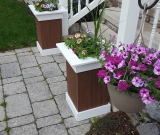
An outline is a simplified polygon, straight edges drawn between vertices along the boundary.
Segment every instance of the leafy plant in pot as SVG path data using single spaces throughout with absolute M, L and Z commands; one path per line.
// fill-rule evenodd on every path
M 77 34 L 69 36 L 66 38 L 64 38 L 65 45 L 69 48 L 71 48 L 78 57 L 78 58 L 83 59 L 89 57 L 91 57 L 98 58 L 101 52 L 102 48 L 106 48 L 108 51 L 108 49 L 110 46 L 111 42 L 105 40 L 102 36 L 102 34 L 104 31 L 102 32 L 100 27 L 102 20 L 103 15 L 105 7 L 106 7 L 106 2 L 108 1 L 105 1 L 101 12 L 98 16 L 98 7 L 97 7 L 95 15 L 93 15 L 93 11 L 92 13 L 88 7 L 88 11 L 89 10 L 91 15 L 94 22 L 94 36 L 93 33 L 88 29 L 87 28 L 86 32 L 81 31 L 80 33 L 75 33 Z M 100 2 L 102 0 L 98 1 Z M 87 25 L 87 22 L 86 23 Z M 88 28 L 88 25 L 87 26 Z
M 58 0 L 37 0 L 39 1 L 34 2 L 36 1 L 33 1 L 33 4 L 35 8 L 35 10 L 40 12 L 47 11 L 51 11 L 58 10 Z
M 110 50 L 110 52 L 103 50 L 100 56 L 100 58 L 102 66 L 102 70 L 100 70 L 97 74 L 99 78 L 99 80 L 103 82 L 108 85 L 109 94 L 111 99 L 111 102 L 120 110 L 126 112 L 138 112 L 142 110 L 145 106 L 145 104 L 149 104 L 156 101 L 160 101 L 160 51 L 157 51 L 152 48 L 152 49 L 149 48 L 145 46 L 136 46 L 136 44 L 131 44 L 124 48 L 120 51 L 117 47 L 113 46 Z M 122 49 L 123 44 L 120 44 L 120 45 Z

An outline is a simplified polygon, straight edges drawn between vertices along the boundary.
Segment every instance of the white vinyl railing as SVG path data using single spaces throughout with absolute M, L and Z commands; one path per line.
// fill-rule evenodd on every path
M 137 0 L 122 0 L 122 4 L 119 27 L 117 41 L 117 47 L 119 44 L 119 42 L 123 42 L 124 44 L 128 44 L 133 43 L 135 39 L 139 16 L 140 8 L 139 8 Z M 153 24 L 150 36 L 146 37 L 149 39 L 148 46 L 149 48 L 153 48 L 153 44 L 154 38 L 156 34 L 156 30 L 160 13 L 160 0 L 159 1 L 156 6 L 156 9 Z M 156 49 L 160 51 L 160 42 L 156 48 Z M 140 36 L 138 43 L 139 44 L 140 44 L 142 39 Z M 143 3 L 148 2 L 148 0 L 143 0 Z
M 69 26 L 70 26 L 82 18 L 89 13 L 88 7 L 91 11 L 92 10 L 98 6 L 100 4 L 106 0 L 94 0 L 90 3 L 89 4 L 89 0 L 83 0 L 83 1 L 83 4 L 87 4 L 86 5 L 82 10 L 81 6 L 82 7 L 81 3 L 82 4 L 82 2 L 81 2 L 82 0 L 74 0 L 70 0 L 70 6 L 67 7 L 70 7 L 70 11 Z M 75 8 L 79 9 L 78 10 L 76 14 L 73 14 L 73 9 Z M 77 6 L 73 7 L 73 2 L 74 2 L 74 6 L 75 4 L 76 3 L 77 3 Z M 76 2 L 73 1 L 78 1 Z M 60 0 L 62 1 L 64 0 Z

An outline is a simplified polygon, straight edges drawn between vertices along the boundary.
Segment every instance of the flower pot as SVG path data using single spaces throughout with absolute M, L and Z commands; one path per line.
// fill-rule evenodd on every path
M 108 102 L 108 94 L 107 85 L 99 83 L 98 82 L 97 72 L 100 67 L 100 64 L 98 60 L 94 58 L 79 59 L 70 48 L 69 50 L 68 47 L 63 43 L 58 43 L 57 46 L 65 58 L 66 58 L 67 76 L 68 93 L 66 93 L 66 99 L 75 117 L 78 121 L 82 120 L 96 116 L 110 112 L 110 105 Z
M 113 85 L 108 83 L 109 84 L 107 84 L 110 97 L 111 101 L 115 107 L 122 111 L 129 113 L 133 113 L 140 112 L 145 106 L 145 105 L 142 101 L 140 95 L 135 93 L 132 93 L 132 95 L 130 95 L 126 93 L 122 92 L 124 93 L 120 93 L 120 91 L 118 91 L 117 87 Z
M 62 36 L 64 36 L 68 35 L 68 11 L 62 6 L 60 6 L 58 10 L 50 11 L 44 11 L 42 12 L 36 11 L 33 5 L 29 5 L 30 10 L 31 10 L 35 17 L 36 23 L 37 36 L 38 40 L 37 43 L 37 47 L 39 50 L 42 56 L 54 54 L 60 53 L 59 49 L 56 47 L 56 43 L 58 43 L 62 41 Z

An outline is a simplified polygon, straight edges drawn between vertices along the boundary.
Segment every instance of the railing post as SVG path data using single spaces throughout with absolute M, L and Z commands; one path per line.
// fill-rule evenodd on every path
M 68 10 L 68 0 L 59 0 L 60 5 L 61 5 Z
M 140 9 L 138 5 L 138 1 L 136 0 L 122 0 L 122 5 L 120 17 L 119 26 L 117 41 L 117 47 L 119 44 L 119 42 L 121 42 L 125 44 L 129 44 L 134 42 L 137 26 L 139 14 Z

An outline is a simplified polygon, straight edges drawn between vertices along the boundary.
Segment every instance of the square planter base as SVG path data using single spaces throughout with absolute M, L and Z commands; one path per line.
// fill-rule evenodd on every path
M 67 92 L 66 94 L 66 98 L 67 102 L 73 113 L 75 118 L 76 118 L 77 121 L 79 121 L 93 117 L 108 113 L 110 112 L 110 110 L 111 106 L 109 102 L 107 105 L 105 105 L 101 106 L 87 110 L 79 112 L 77 110 L 68 94 Z
M 42 49 L 38 41 L 35 43 L 37 43 L 37 47 L 39 51 L 42 56 L 51 55 L 57 54 L 61 53 L 59 49 L 58 48 L 46 49 L 42 50 Z

